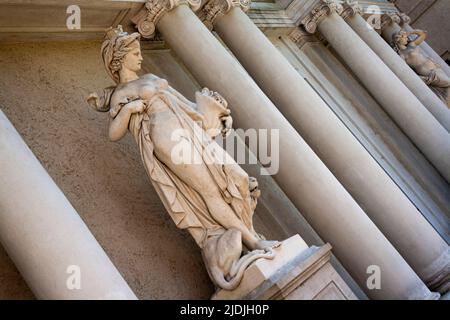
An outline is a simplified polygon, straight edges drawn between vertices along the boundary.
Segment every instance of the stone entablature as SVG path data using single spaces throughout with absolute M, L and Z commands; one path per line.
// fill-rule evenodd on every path
M 292 26 L 297 26 L 306 13 L 311 11 L 311 9 L 319 2 L 316 0 L 293 0 L 288 4 L 283 7 L 282 5 L 276 4 L 253 2 L 248 13 L 249 16 L 258 27 L 271 27 L 276 28 Z M 363 1 L 358 1 L 362 14 L 367 15 L 374 14 L 374 10 L 379 10 L 380 14 L 391 13 L 398 13 L 398 11 L 394 4 L 383 0 L 373 1 L 361 0 Z M 341 4 L 345 2 L 344 0 L 338 0 L 334 2 Z
M 65 12 L 67 7 L 74 3 L 66 0 L 51 4 L 27 3 L 25 6 L 21 0 L 0 4 L 0 10 L 3 18 L 0 27 L 0 42 L 11 42 L 51 40 L 101 40 L 105 29 L 112 25 L 122 24 L 128 31 L 133 29 L 131 18 L 135 16 L 146 2 L 145 0 L 135 0 L 113 1 L 106 7 L 104 1 L 96 0 L 81 0 L 76 2 L 82 8 L 82 26 L 80 30 L 67 30 L 65 22 Z M 294 0 L 287 4 L 260 2 L 252 2 L 245 0 L 238 1 L 234 0 L 220 0 L 224 3 L 238 4 L 244 9 L 255 24 L 260 28 L 280 29 L 293 28 L 299 25 L 301 16 L 306 12 L 307 6 L 314 1 L 308 0 Z M 378 6 L 382 13 L 397 13 L 398 11 L 393 4 L 383 1 L 364 1 L 358 1 L 364 13 L 368 14 L 374 5 Z M 204 10 L 197 10 L 208 5 L 208 1 L 186 0 L 201 18 Z M 163 0 L 161 9 L 168 9 L 183 1 L 175 0 Z M 151 34 L 153 24 L 146 22 L 141 28 L 144 34 Z M 21 7 L 20 16 L 21 25 L 17 27 L 17 11 L 13 11 L 19 3 Z M 159 12 L 154 12 L 148 21 L 160 18 Z M 38 8 L 41 14 L 37 16 L 33 13 Z M 51 20 L 47 17 L 58 17 Z M 217 16 L 212 14 L 211 19 Z

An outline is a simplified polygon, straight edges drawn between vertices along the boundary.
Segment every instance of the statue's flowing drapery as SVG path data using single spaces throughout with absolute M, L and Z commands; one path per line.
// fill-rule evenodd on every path
M 157 100 L 162 100 L 178 119 L 180 126 L 188 137 L 190 145 L 198 154 L 207 168 L 212 179 L 219 188 L 223 199 L 227 202 L 238 218 L 253 232 L 252 218 L 253 212 L 248 181 L 248 176 L 232 159 L 225 162 L 221 153 L 226 152 L 197 124 L 205 120 L 205 115 L 194 109 L 193 106 L 168 90 L 159 90 L 149 102 L 145 112 L 133 114 L 130 119 L 129 130 L 133 135 L 138 145 L 144 166 L 157 192 L 177 227 L 181 229 L 187 229 L 202 249 L 209 236 L 221 234 L 227 230 L 213 218 L 200 194 L 191 188 L 154 155 L 154 145 L 150 133 L 150 127 L 152 104 Z M 110 110 L 111 117 L 115 117 L 121 109 L 122 104 Z M 247 183 L 242 183 L 243 179 Z
M 422 76 L 422 78 L 427 85 L 431 87 L 431 88 L 436 94 L 439 98 L 445 102 L 448 108 L 450 108 L 450 79 L 446 75 L 441 69 L 435 69 L 430 72 L 427 76 Z

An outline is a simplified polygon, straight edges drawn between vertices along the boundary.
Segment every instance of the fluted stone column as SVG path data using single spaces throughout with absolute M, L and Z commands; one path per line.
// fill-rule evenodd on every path
M 280 151 L 279 172 L 273 177 L 284 191 L 324 240 L 332 243 L 336 255 L 366 293 L 372 298 L 385 299 L 394 298 L 399 299 L 412 298 L 427 299 L 435 297 L 372 222 L 301 137 L 264 94 L 246 72 L 186 5 L 181 5 L 172 7 L 168 5 L 158 12 L 157 6 L 147 7 L 147 13 L 141 13 L 134 19 L 141 30 L 151 30 L 147 27 L 153 22 L 166 41 L 192 73 L 199 83 L 223 94 L 229 102 L 237 127 L 248 129 L 278 129 L 280 137 L 279 146 Z M 370 265 L 377 265 L 382 269 L 383 284 L 380 290 L 371 290 L 366 287 L 367 269 Z M 147 37 L 153 36 L 147 33 Z
M 438 277 L 449 273 L 450 259 L 448 246 L 417 209 L 317 94 L 305 81 L 285 58 L 239 7 L 229 8 L 223 6 L 222 12 L 213 19 L 207 20 L 214 12 L 218 12 L 218 6 L 226 1 L 216 1 L 216 10 L 211 2 L 204 9 L 203 17 L 207 25 L 212 26 L 250 74 L 324 162 L 344 186 L 362 206 L 366 212 L 421 277 L 425 281 L 430 284 Z
M 322 34 L 355 74 L 368 90 L 397 124 L 447 181 L 450 182 L 450 134 L 395 75 L 383 62 L 345 22 L 339 15 L 342 10 L 342 6 L 333 0 L 317 0 L 317 6 L 301 21 L 307 32 L 313 33 L 317 30 Z
M 420 46 L 420 47 L 425 53 L 427 55 L 431 58 L 438 64 L 439 64 L 446 74 L 450 77 L 450 67 L 434 49 L 430 46 L 428 44 L 425 40 Z M 411 21 L 410 17 L 403 13 L 399 13 L 398 15 L 400 19 L 400 27 L 407 31 L 412 31 L 413 29 L 410 25 L 410 21 Z
M 357 2 L 347 0 L 343 5 L 344 9 L 342 16 L 345 20 L 352 28 L 365 42 L 383 61 L 408 88 L 422 103 L 441 124 L 446 130 L 450 132 L 450 111 L 444 103 L 406 63 L 380 35 L 367 23 L 361 15 L 361 9 Z
M 0 241 L 37 298 L 44 299 L 136 299 L 136 297 L 75 210 L 30 150 L 1 110 L 0 112 Z

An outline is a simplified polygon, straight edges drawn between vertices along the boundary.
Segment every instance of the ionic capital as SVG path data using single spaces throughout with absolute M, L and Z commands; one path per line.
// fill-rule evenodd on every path
M 304 29 L 308 32 L 312 34 L 316 32 L 318 24 L 324 19 L 328 16 L 335 12 L 341 14 L 343 10 L 342 5 L 338 3 L 333 0 L 319 0 L 315 7 L 311 11 L 308 15 L 301 20 L 300 24 L 303 25 Z
M 341 15 L 344 20 L 350 17 L 352 17 L 358 14 L 361 15 L 362 13 L 362 9 L 357 1 L 351 0 L 345 0 L 343 4 L 343 10 L 341 14 Z
M 388 14 L 383 14 L 381 17 L 381 30 L 390 25 L 396 23 L 396 24 L 400 24 L 401 20 L 398 14 L 392 13 L 386 13 Z
M 200 18 L 208 29 L 212 30 L 214 27 L 215 20 L 221 15 L 228 13 L 233 7 L 239 7 L 245 12 L 249 10 L 251 4 L 251 0 L 209 0 L 206 4 L 202 9 L 200 14 Z
M 402 26 L 408 24 L 410 24 L 411 20 L 411 19 L 407 14 L 403 13 L 399 13 L 398 15 L 401 21 L 400 20 L 400 25 Z
M 317 43 L 324 42 L 325 40 L 320 34 L 314 35 L 299 28 L 294 28 L 289 34 L 288 36 L 291 41 L 296 44 L 296 45 L 300 50 L 305 44 L 310 43 Z
M 156 31 L 156 27 L 158 22 L 165 13 L 171 10 L 180 5 L 184 4 L 189 6 L 195 11 L 199 9 L 201 5 L 201 0 L 148 0 L 144 6 L 138 14 L 131 19 L 136 26 L 139 32 L 144 38 L 151 39 L 155 37 Z

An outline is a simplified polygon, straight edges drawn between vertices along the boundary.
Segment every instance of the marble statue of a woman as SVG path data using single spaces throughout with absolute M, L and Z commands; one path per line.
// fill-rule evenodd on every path
M 427 32 L 420 30 L 416 30 L 409 32 L 402 30 L 393 35 L 393 43 L 395 48 L 398 53 L 405 61 L 424 81 L 446 104 L 450 109 L 450 77 L 446 74 L 442 68 L 429 57 L 425 55 L 419 46 L 427 37 Z
M 109 112 L 112 119 L 110 123 L 109 134 L 111 140 L 116 141 L 122 138 L 128 129 L 134 137 L 139 149 L 142 161 L 153 185 L 178 228 L 187 229 L 201 249 L 208 272 L 212 280 L 219 288 L 231 290 L 237 287 L 245 270 L 252 261 L 261 258 L 273 259 L 274 254 L 273 248 L 280 244 L 276 241 L 268 241 L 254 231 L 252 219 L 258 193 L 256 179 L 248 176 L 234 160 L 227 156 L 225 151 L 214 141 L 214 137 L 221 133 L 226 133 L 231 127 L 230 111 L 225 100 L 217 93 L 204 89 L 196 94 L 196 103 L 192 103 L 170 86 L 167 81 L 151 74 L 139 77 L 137 73 L 141 67 L 142 58 L 138 33 L 128 34 L 120 27 L 108 31 L 102 47 L 102 56 L 107 71 L 117 85 L 105 89 L 102 95 L 91 94 L 87 101 L 98 111 Z M 192 155 L 181 161 L 176 157 L 181 142 Z M 250 251 L 242 256 L 243 244 Z

